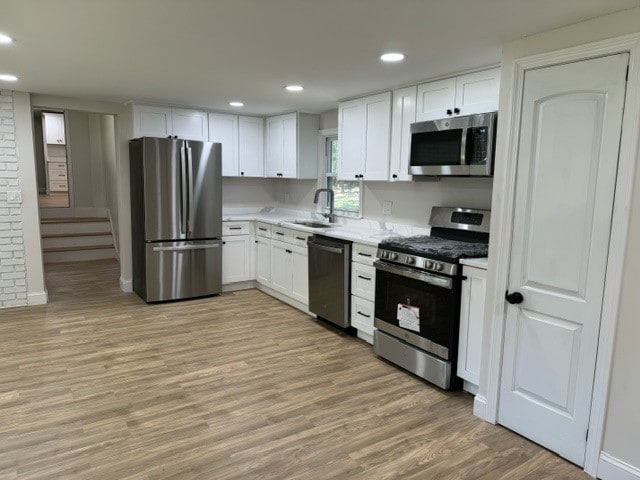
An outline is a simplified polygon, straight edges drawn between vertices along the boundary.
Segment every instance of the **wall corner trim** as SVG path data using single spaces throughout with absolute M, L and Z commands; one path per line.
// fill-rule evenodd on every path
M 120 277 L 120 288 L 123 292 L 128 293 L 129 293 L 133 292 L 132 283 L 132 279 L 128 278 Z
M 487 416 L 487 399 L 479 394 L 474 397 L 473 406 L 473 412 L 474 416 L 491 423 L 495 423 L 495 421 Z
M 637 468 L 604 452 L 603 451 L 600 455 L 597 472 L 597 477 L 603 480 L 640 480 L 640 469 Z
M 35 292 L 29 292 L 27 295 L 27 302 L 28 306 L 43 305 L 48 303 L 48 294 L 47 289 L 43 291 Z

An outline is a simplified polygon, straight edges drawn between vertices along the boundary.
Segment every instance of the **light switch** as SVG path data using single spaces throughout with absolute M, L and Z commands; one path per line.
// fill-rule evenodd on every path
M 383 215 L 391 215 L 392 213 L 392 208 L 393 202 L 391 201 L 383 201 L 382 206 L 382 211 Z
M 8 191 L 7 192 L 7 203 L 10 204 L 18 204 L 22 203 L 22 198 L 21 191 L 19 190 L 10 190 Z

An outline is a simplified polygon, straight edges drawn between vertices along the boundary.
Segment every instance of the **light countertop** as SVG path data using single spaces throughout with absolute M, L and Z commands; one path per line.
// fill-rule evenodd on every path
M 488 266 L 488 259 L 489 258 L 486 257 L 482 258 L 465 258 L 460 260 L 461 264 L 470 266 L 487 270 Z

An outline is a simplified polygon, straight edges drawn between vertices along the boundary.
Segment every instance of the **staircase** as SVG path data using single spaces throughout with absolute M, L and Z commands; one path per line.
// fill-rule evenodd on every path
M 62 216 L 58 217 L 41 218 L 41 232 L 44 263 L 51 263 L 70 262 L 116 258 L 116 252 L 109 218 L 105 216 L 89 216 L 81 217 Z

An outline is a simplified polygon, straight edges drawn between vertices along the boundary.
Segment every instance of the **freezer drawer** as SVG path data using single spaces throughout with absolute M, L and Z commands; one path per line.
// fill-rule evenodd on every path
M 146 269 L 145 267 L 146 291 L 141 296 L 148 302 L 184 299 L 221 293 L 222 287 L 222 240 L 202 240 L 196 241 L 159 242 L 145 244 Z

